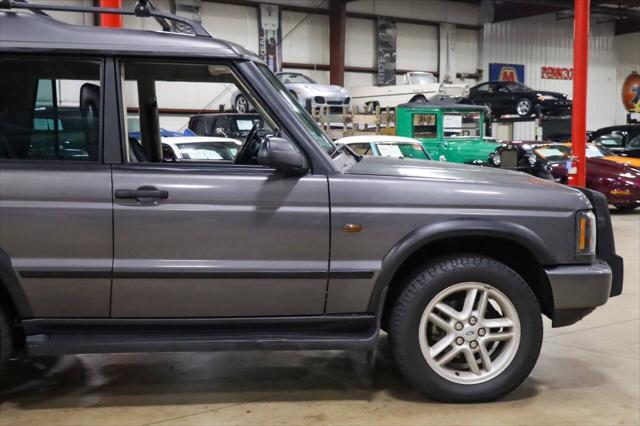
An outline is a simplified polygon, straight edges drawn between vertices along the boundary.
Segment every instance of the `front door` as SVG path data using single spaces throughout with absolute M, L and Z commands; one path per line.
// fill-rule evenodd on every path
M 231 69 L 225 65 L 127 62 L 122 64 L 124 93 L 129 111 L 140 111 L 141 140 L 128 139 L 126 164 L 113 168 L 114 203 L 114 273 L 112 303 L 112 317 L 225 317 L 323 314 L 328 278 L 329 228 L 329 200 L 326 176 L 310 174 L 302 177 L 282 177 L 265 167 L 256 165 L 248 151 L 233 149 L 229 139 L 217 138 L 175 137 L 170 140 L 181 152 L 182 161 L 164 162 L 157 152 L 158 137 L 154 122 L 175 131 L 188 122 L 189 117 L 166 117 L 163 111 L 180 108 L 198 111 L 211 102 L 235 91 L 227 87 L 235 78 Z M 245 92 L 253 104 L 259 106 L 259 101 Z M 272 129 L 276 127 L 270 118 L 263 117 Z

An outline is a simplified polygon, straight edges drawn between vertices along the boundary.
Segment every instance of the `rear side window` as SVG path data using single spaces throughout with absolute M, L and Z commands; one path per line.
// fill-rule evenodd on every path
M 101 88 L 100 84 L 101 66 L 100 61 L 86 60 L 42 59 L 26 58 L 0 58 L 0 159 L 25 160 L 95 161 L 99 159 L 100 110 Z

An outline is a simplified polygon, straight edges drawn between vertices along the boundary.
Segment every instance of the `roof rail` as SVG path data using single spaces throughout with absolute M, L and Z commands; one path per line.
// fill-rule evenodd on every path
M 164 31 L 171 32 L 171 27 L 166 21 L 183 24 L 191 29 L 195 36 L 211 37 L 211 35 L 203 26 L 196 22 L 173 14 L 161 11 L 149 0 L 138 0 L 133 10 L 124 9 L 62 5 L 49 4 L 31 3 L 27 0 L 0 0 L 0 10 L 5 9 L 24 9 L 29 10 L 37 14 L 49 16 L 45 11 L 75 12 L 86 13 L 114 14 L 135 16 L 143 18 L 152 17 L 156 19 Z

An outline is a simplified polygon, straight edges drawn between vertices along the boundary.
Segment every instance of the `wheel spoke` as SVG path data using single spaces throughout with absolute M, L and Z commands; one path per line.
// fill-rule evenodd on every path
M 492 365 L 491 359 L 489 353 L 486 348 L 486 347 L 482 341 L 479 345 L 479 351 L 483 369 L 487 372 L 491 371 Z
M 448 316 L 452 318 L 460 320 L 462 317 L 461 313 L 455 310 L 448 305 L 444 303 L 439 303 L 435 305 L 436 310 L 437 309 Z
M 454 340 L 454 336 L 452 335 L 447 335 L 440 340 L 430 348 L 430 353 L 432 357 L 434 359 L 448 347 L 452 344 Z
M 462 318 L 468 318 L 471 314 L 473 310 L 473 307 L 475 303 L 478 291 L 477 287 L 467 290 L 465 298 L 464 305 L 462 311 Z
M 508 331 L 506 332 L 492 333 L 487 335 L 485 339 L 487 341 L 503 341 L 511 339 L 514 335 L 513 331 Z
M 481 291 L 480 299 L 478 305 L 477 311 L 480 319 L 484 319 L 486 313 L 486 309 L 488 305 L 489 295 L 489 291 L 485 289 Z
M 468 365 L 470 369 L 474 374 L 479 375 L 481 374 L 481 372 L 474 354 L 471 350 L 467 349 L 465 350 L 464 351 L 464 355 Z
M 513 322 L 508 318 L 499 318 L 495 319 L 487 319 L 483 320 L 482 325 L 486 327 L 487 328 L 506 328 L 513 327 Z
M 438 365 L 443 366 L 444 366 L 450 362 L 461 352 L 461 348 L 459 347 L 453 347 L 451 350 L 442 357 L 436 361 Z
M 435 313 L 431 312 L 428 317 L 431 322 L 432 322 L 442 330 L 447 332 L 452 331 L 454 330 L 453 326 L 447 321 Z

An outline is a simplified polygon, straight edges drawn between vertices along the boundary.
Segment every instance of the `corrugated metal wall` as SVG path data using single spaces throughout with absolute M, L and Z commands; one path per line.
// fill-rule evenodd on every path
M 525 65 L 525 83 L 535 89 L 556 91 L 572 95 L 572 80 L 550 80 L 541 78 L 541 66 L 573 67 L 573 19 L 558 20 L 554 14 L 485 25 L 483 35 L 483 69 L 488 72 L 488 63 L 512 63 Z M 616 110 L 622 108 L 619 99 L 616 72 L 616 51 L 614 47 L 614 23 L 598 23 L 594 18 L 591 23 L 591 37 L 589 63 L 588 108 L 587 127 L 593 129 L 612 124 L 616 122 Z M 529 139 L 535 137 L 534 123 L 523 123 L 514 127 L 514 139 Z

